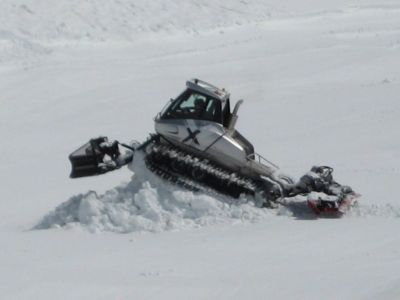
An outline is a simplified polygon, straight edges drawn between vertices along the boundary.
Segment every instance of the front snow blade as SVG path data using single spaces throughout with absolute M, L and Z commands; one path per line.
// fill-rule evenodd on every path
M 118 147 L 119 143 L 116 141 L 112 143 L 108 142 L 108 137 L 101 137 L 92 139 L 69 155 L 69 159 L 71 163 L 72 169 L 70 176 L 70 178 L 77 178 L 98 175 L 118 169 L 132 161 L 133 156 L 133 152 L 128 152 L 124 154 L 121 154 Z

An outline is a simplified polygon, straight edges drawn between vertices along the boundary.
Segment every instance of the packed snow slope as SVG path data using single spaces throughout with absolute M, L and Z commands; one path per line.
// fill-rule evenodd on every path
M 227 2 L 222 0 L 209 1 L 205 0 L 192 1 L 178 0 L 150 1 L 144 0 L 116 0 L 104 1 L 88 0 L 84 1 L 78 0 L 60 1 L 56 3 L 46 0 L 2 0 L 0 5 L 0 62 L 11 60 L 20 60 L 27 57 L 37 59 L 53 50 L 54 46 L 61 46 L 88 43 L 133 42 L 140 38 L 153 38 L 158 39 L 160 35 L 171 35 L 183 32 L 191 34 L 199 34 L 204 31 L 234 25 L 238 26 L 284 16 L 294 16 L 300 14 L 317 15 L 323 13 L 330 13 L 363 5 L 375 4 L 374 0 L 305 0 L 301 1 L 253 0 L 240 1 L 236 0 Z M 379 5 L 386 7 L 397 3 L 390 2 Z
M 64 1 L 2 0 L 0 5 L 0 135 L 2 139 L 0 161 L 0 275 L 1 299 L 189 299 L 398 299 L 400 294 L 400 216 L 398 190 L 400 175 L 400 101 L 400 6 L 396 1 L 358 0 L 256 1 L 118 1 Z M 128 168 L 98 177 L 70 181 L 67 155 L 93 136 L 106 135 L 121 141 L 144 140 L 153 129 L 153 118 L 171 97 L 175 97 L 184 87 L 185 79 L 198 77 L 230 90 L 233 101 L 244 98 L 237 127 L 254 144 L 257 151 L 279 165 L 286 172 L 298 178 L 314 164 L 328 164 L 335 168 L 335 178 L 361 192 L 360 208 L 341 219 L 316 219 L 301 205 L 288 209 L 270 210 L 258 208 L 248 197 L 237 201 L 211 193 L 202 194 L 185 191 L 162 182 L 140 166 L 140 160 Z

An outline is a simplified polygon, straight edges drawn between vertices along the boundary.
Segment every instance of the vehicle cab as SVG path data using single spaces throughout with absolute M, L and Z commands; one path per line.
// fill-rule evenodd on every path
M 193 79 L 186 83 L 187 88 L 175 99 L 171 99 L 171 101 L 161 113 L 159 117 L 162 119 L 188 119 L 208 121 L 218 123 L 227 128 L 230 118 L 230 112 L 229 93 L 223 89 L 220 89 L 210 84 L 198 79 Z
M 162 111 L 157 116 L 155 120 L 155 130 L 159 134 L 167 141 L 176 146 L 210 159 L 217 162 L 234 169 L 240 168 L 254 153 L 254 149 L 251 143 L 246 140 L 234 127 L 237 117 L 236 113 L 242 100 L 237 103 L 232 114 L 230 107 L 230 95 L 225 89 L 221 89 L 213 85 L 198 79 L 193 79 L 186 82 L 186 88 L 176 99 L 172 99 Z

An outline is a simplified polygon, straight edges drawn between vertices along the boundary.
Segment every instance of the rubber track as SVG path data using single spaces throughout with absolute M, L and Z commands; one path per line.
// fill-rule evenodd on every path
M 239 197 L 241 193 L 255 195 L 258 191 L 258 185 L 254 180 L 244 177 L 215 165 L 206 159 L 201 159 L 183 151 L 171 145 L 163 144 L 155 140 L 144 149 L 146 153 L 145 162 L 148 169 L 160 177 L 172 183 L 192 191 L 210 191 L 210 188 L 219 193 L 225 194 L 234 197 Z M 194 171 L 203 173 L 201 181 L 197 181 L 191 176 Z M 179 166 L 179 171 L 172 166 Z

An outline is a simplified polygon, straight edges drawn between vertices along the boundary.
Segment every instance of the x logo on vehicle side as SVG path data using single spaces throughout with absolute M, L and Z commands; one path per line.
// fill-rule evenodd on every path
M 185 138 L 182 142 L 184 143 L 192 139 L 193 140 L 195 144 L 199 145 L 199 143 L 196 137 L 200 132 L 201 131 L 197 129 L 193 133 L 190 128 L 187 128 L 188 134 L 189 134 L 188 137 Z

